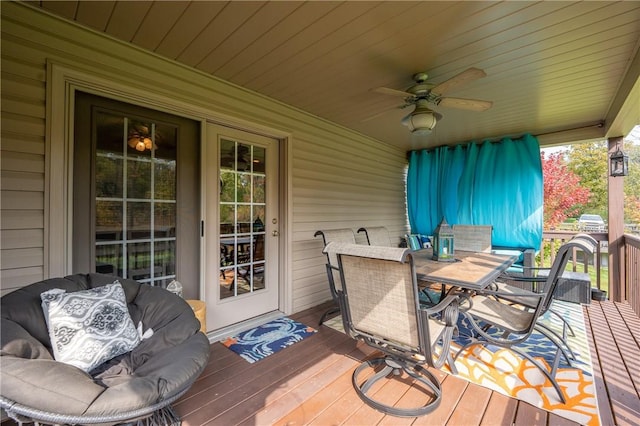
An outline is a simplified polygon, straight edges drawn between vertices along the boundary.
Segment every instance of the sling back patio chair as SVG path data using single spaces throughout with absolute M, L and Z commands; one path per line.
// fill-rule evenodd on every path
M 327 257 L 326 269 L 328 278 L 330 291 L 335 305 L 326 311 L 322 316 L 318 324 L 321 325 L 332 315 L 340 312 L 336 290 L 341 288 L 341 282 L 338 270 L 338 262 L 336 256 L 323 251 Z M 337 242 L 356 243 L 356 238 L 352 229 L 348 228 L 339 228 L 341 229 L 319 230 L 315 232 L 314 237 L 322 236 L 324 248 L 329 242 Z
M 466 225 L 456 224 L 452 226 L 454 234 L 455 248 L 457 250 L 477 252 L 491 252 L 492 248 L 492 226 L 488 225 Z
M 439 405 L 442 395 L 440 381 L 424 367 L 440 368 L 447 362 L 452 371 L 456 372 L 450 349 L 451 340 L 456 327 L 458 315 L 458 297 L 454 295 L 447 297 L 436 306 L 428 307 L 420 303 L 418 288 L 412 255 L 410 249 L 358 245 L 342 243 L 330 243 L 324 250 L 332 256 L 337 256 L 343 285 L 338 294 L 344 329 L 349 336 L 383 352 L 379 356 L 362 362 L 354 371 L 352 381 L 355 391 L 366 404 L 378 410 L 392 415 L 413 417 L 429 413 Z M 376 399 L 371 387 L 384 378 L 412 383 L 430 397 L 426 404 L 404 408 L 390 406 Z
M 528 298 L 524 296 L 528 291 L 535 292 L 539 292 L 543 290 L 550 272 L 552 268 L 530 268 L 529 276 L 509 276 L 509 282 L 501 282 L 500 279 L 492 285 L 492 289 L 500 293 L 502 299 L 513 303 L 517 303 L 529 309 L 534 310 L 537 304 L 537 297 L 535 296 Z M 559 335 L 553 328 L 548 326 L 543 322 L 538 322 L 536 326 L 540 332 L 551 333 L 563 344 L 562 351 L 570 365 L 575 358 L 572 348 L 568 345 L 567 340 L 568 335 L 575 336 L 575 333 L 571 325 L 562 315 L 552 308 L 552 302 L 556 292 L 554 289 L 554 293 L 543 308 L 542 315 L 548 311 L 552 315 L 559 319 L 562 324 L 562 330 Z M 594 238 L 587 234 L 577 234 L 570 241 L 582 240 L 584 244 L 580 246 L 573 246 L 570 252 L 566 254 L 568 258 L 567 261 L 574 255 L 574 251 L 579 250 L 584 252 L 584 255 L 592 255 L 598 243 Z M 512 285 L 514 282 L 518 284 L 522 283 L 527 284 L 530 290 L 527 290 L 518 285 Z M 560 279 L 564 272 L 564 268 L 560 273 Z M 510 295 L 513 293 L 517 295 L 515 298 Z M 556 283 L 556 289 L 561 280 Z
M 362 227 L 358 229 L 358 233 L 364 232 L 366 236 L 368 244 L 371 246 L 382 246 L 391 247 L 392 245 L 388 230 L 382 226 L 376 227 Z
M 501 285 L 495 290 L 488 289 L 467 298 L 460 312 L 468 319 L 474 334 L 471 340 L 456 353 L 455 358 L 474 345 L 494 345 L 508 349 L 528 360 L 539 369 L 552 384 L 557 392 L 561 401 L 565 403 L 565 397 L 555 378 L 556 371 L 559 363 L 561 352 L 568 363 L 571 363 L 570 356 L 565 349 L 566 344 L 558 340 L 557 336 L 544 328 L 538 326 L 538 319 L 549 309 L 555 289 L 570 256 L 570 252 L 575 248 L 588 253 L 593 250 L 590 242 L 578 238 L 565 243 L 559 250 L 550 271 L 539 293 Z M 550 371 L 541 363 L 525 351 L 518 347 L 528 340 L 534 330 L 539 331 L 556 346 L 555 358 Z

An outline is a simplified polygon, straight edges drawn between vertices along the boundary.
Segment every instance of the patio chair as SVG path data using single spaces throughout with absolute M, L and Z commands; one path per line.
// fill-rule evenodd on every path
M 458 312 L 458 296 L 448 296 L 437 305 L 428 308 L 421 304 L 412 255 L 410 249 L 358 245 L 342 243 L 329 243 L 324 251 L 333 256 L 337 256 L 343 285 L 337 292 L 342 314 L 343 326 L 349 336 L 378 350 L 383 353 L 361 363 L 354 371 L 352 381 L 355 391 L 366 404 L 382 412 L 397 416 L 414 417 L 429 413 L 439 405 L 442 395 L 440 381 L 424 367 L 440 368 L 446 363 L 456 373 L 450 349 L 451 340 L 456 327 Z M 418 387 L 430 397 L 428 401 L 415 407 L 395 407 L 376 400 L 371 387 L 384 378 L 406 382 Z
M 512 287 L 498 286 L 496 290 L 488 289 L 465 299 L 470 305 L 460 309 L 462 314 L 468 319 L 474 333 L 471 340 L 456 353 L 455 358 L 474 345 L 494 345 L 508 349 L 528 360 L 541 371 L 552 384 L 557 392 L 561 401 L 565 404 L 565 397 L 555 378 L 561 352 L 569 363 L 570 357 L 565 350 L 563 342 L 557 340 L 557 336 L 538 326 L 538 319 L 549 309 L 555 289 L 569 258 L 571 250 L 575 247 L 588 253 L 592 250 L 591 244 L 585 240 L 577 238 L 565 243 L 559 250 L 549 273 L 540 292 L 534 292 Z M 554 361 L 550 371 L 541 363 L 517 346 L 525 343 L 535 329 L 547 337 L 557 348 Z
M 392 245 L 388 230 L 382 226 L 377 227 L 362 227 L 358 229 L 358 233 L 364 232 L 366 236 L 368 244 L 371 246 L 382 246 L 391 247 Z
M 453 228 L 455 245 L 454 246 L 456 250 L 479 252 L 491 252 L 492 248 L 492 225 L 467 225 L 455 224 Z
M 169 405 L 185 394 L 207 365 L 210 345 L 192 308 L 181 298 L 164 289 L 109 275 L 90 273 L 50 279 L 35 283 L 1 297 L 0 406 L 17 423 L 56 424 L 98 424 L 102 426 L 117 424 L 160 425 L 180 424 L 180 420 Z M 41 294 L 50 290 L 63 293 L 67 301 L 64 307 L 58 306 L 45 317 Z M 108 290 L 119 286 L 118 297 L 112 298 Z M 50 331 L 47 322 L 53 319 L 57 326 Z M 78 336 L 77 351 L 69 342 Z M 125 303 L 131 320 L 121 313 Z M 131 321 L 131 325 L 119 334 L 122 325 Z M 134 335 L 141 334 L 139 342 L 132 338 L 131 327 Z M 98 341 L 110 344 L 98 350 Z M 70 349 L 61 353 L 67 344 Z
M 326 311 L 322 316 L 319 322 L 319 326 L 332 315 L 340 312 L 336 290 L 341 289 L 341 282 L 338 270 L 338 263 L 337 259 L 334 255 L 324 252 L 327 257 L 326 269 L 331 295 L 335 305 Z M 314 237 L 322 236 L 324 248 L 329 242 L 335 242 L 356 243 L 356 238 L 352 229 L 348 228 L 339 228 L 341 229 L 319 230 L 315 232 Z
M 528 298 L 521 295 L 529 292 L 539 292 L 543 290 L 548 278 L 550 272 L 552 268 L 537 268 L 531 267 L 527 276 L 513 276 L 507 274 L 508 282 L 502 282 L 499 280 L 492 284 L 492 289 L 502 294 L 501 298 L 510 302 L 519 304 L 529 309 L 534 310 L 537 304 L 537 297 Z M 567 335 L 575 336 L 575 333 L 571 325 L 563 316 L 553 309 L 551 305 L 556 293 L 557 287 L 562 281 L 559 280 L 553 293 L 544 307 L 541 315 L 544 315 L 547 311 L 561 321 L 562 325 L 562 330 L 560 334 L 542 322 L 538 322 L 537 327 L 539 331 L 552 334 L 563 344 L 562 348 L 563 354 L 569 363 L 576 357 L 567 342 Z M 587 234 L 576 234 L 571 241 L 583 240 L 585 244 L 579 247 L 573 246 L 571 252 L 567 253 L 567 257 L 571 259 L 574 250 L 580 250 L 584 251 L 585 255 L 592 255 L 598 243 L 594 238 Z M 510 296 L 513 293 L 519 295 L 514 298 Z M 564 272 L 564 268 L 560 273 L 561 279 Z M 527 289 L 520 285 L 522 283 L 526 284 Z

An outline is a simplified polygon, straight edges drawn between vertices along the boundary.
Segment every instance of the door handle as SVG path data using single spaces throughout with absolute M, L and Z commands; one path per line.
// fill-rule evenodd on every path
M 277 237 L 279 236 L 279 232 L 278 230 L 274 230 L 273 232 L 272 230 L 272 236 Z

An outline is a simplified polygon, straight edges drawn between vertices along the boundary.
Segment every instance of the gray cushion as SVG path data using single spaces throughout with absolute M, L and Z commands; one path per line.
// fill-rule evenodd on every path
M 103 393 L 105 388 L 95 383 L 87 373 L 75 367 L 49 359 L 26 359 L 9 356 L 1 356 L 0 360 L 2 384 L 2 396 L 26 406 L 35 407 L 40 410 L 52 412 L 63 412 L 70 415 L 82 415 L 89 408 L 93 401 Z
M 6 355 L 29 359 L 52 359 L 51 355 L 45 346 L 39 341 L 32 336 L 20 325 L 12 321 L 2 318 L 0 328 L 0 355 L 4 356 Z

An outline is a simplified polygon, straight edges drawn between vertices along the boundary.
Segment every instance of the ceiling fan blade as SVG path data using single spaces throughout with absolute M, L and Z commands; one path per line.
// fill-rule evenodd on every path
M 404 98 L 409 97 L 413 97 L 414 95 L 410 93 L 403 91 L 395 89 L 393 89 L 385 87 L 377 87 L 379 88 L 372 89 L 372 91 L 383 94 L 402 97 Z
M 456 98 L 447 97 L 441 99 L 438 103 L 439 106 L 449 108 L 453 108 L 476 111 L 484 111 L 492 107 L 493 103 L 494 102 L 481 100 L 472 99 Z
M 457 87 L 467 83 L 486 76 L 486 73 L 481 69 L 472 67 L 441 83 L 432 88 L 430 92 L 441 95 Z
M 391 111 L 404 108 L 408 105 L 399 105 L 401 106 L 396 106 L 388 108 L 386 108 L 379 112 L 372 115 L 368 116 L 361 120 L 361 122 L 367 122 L 379 117 Z

